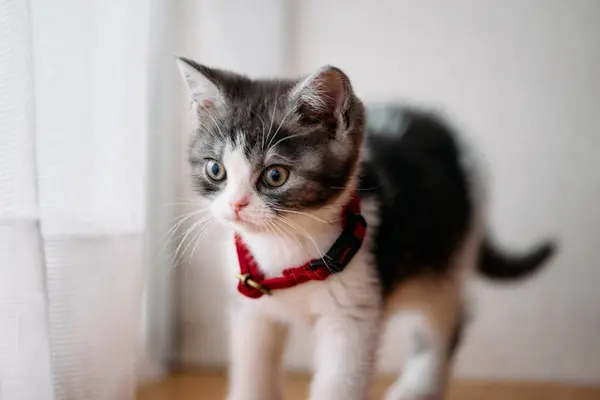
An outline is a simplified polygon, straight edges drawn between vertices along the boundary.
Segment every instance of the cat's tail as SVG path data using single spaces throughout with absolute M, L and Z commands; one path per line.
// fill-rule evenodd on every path
M 552 256 L 556 250 L 556 244 L 553 242 L 546 242 L 538 246 L 532 250 L 523 254 L 508 254 L 500 250 L 491 242 L 489 238 L 485 238 L 480 248 L 478 271 L 486 277 L 496 280 L 508 281 L 523 278 L 539 270 Z

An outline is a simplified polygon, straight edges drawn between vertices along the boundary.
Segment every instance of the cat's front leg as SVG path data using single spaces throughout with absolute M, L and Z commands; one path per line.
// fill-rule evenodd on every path
M 361 310 L 360 316 L 341 315 L 337 316 L 323 316 L 317 321 L 316 330 L 316 369 L 311 388 L 310 400 L 367 400 L 371 384 L 379 335 L 380 319 L 380 309 L 366 310 Z
M 230 352 L 229 391 L 228 400 L 281 400 L 281 361 L 287 334 L 287 327 L 269 318 L 251 305 L 243 302 L 233 309 L 230 330 Z

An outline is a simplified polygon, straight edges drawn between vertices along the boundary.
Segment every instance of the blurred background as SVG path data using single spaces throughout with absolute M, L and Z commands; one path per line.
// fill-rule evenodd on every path
M 490 225 L 504 244 L 519 250 L 548 235 L 558 239 L 561 249 L 549 268 L 529 281 L 507 287 L 478 281 L 472 286 L 473 316 L 457 360 L 457 378 L 493 381 L 547 381 L 600 386 L 600 248 L 600 216 L 596 213 L 600 174 L 594 163 L 600 144 L 600 2 L 593 0 L 425 0 L 421 1 L 309 0 L 153 0 L 0 0 L 0 399 L 132 399 L 138 383 L 163 378 L 171 366 L 215 368 L 226 366 L 226 299 L 219 285 L 221 256 L 219 244 L 231 234 L 217 229 L 197 245 L 184 247 L 197 238 L 184 235 L 192 220 L 176 219 L 193 209 L 197 197 L 190 191 L 185 149 L 194 126 L 172 54 L 184 55 L 207 65 L 234 70 L 254 77 L 303 75 L 324 64 L 333 64 L 348 73 L 358 96 L 367 102 L 401 102 L 441 110 L 461 132 L 465 143 L 478 160 L 488 185 Z M 401 368 L 410 316 L 392 322 L 381 352 L 381 372 L 396 372 Z M 311 344 L 306 333 L 296 331 L 285 356 L 289 369 L 308 370 Z

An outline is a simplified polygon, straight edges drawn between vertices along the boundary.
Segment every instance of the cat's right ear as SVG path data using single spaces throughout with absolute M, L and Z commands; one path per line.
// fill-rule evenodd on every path
M 191 103 L 193 110 L 197 112 L 200 111 L 213 109 L 223 104 L 224 100 L 222 93 L 217 85 L 216 72 L 209 68 L 199 64 L 192 60 L 182 57 L 177 57 L 176 61 L 180 72 L 184 80 L 186 86 L 188 97 Z

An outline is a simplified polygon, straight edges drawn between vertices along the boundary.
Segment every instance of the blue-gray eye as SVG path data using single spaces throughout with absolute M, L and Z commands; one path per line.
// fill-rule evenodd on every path
M 207 161 L 205 169 L 208 177 L 212 180 L 218 182 L 224 180 L 226 177 L 226 171 L 223 165 L 219 162 L 215 160 L 211 159 Z
M 286 168 L 279 166 L 273 166 L 267 168 L 263 174 L 263 180 L 268 186 L 273 187 L 279 187 L 283 185 L 287 181 L 289 177 L 289 172 Z

